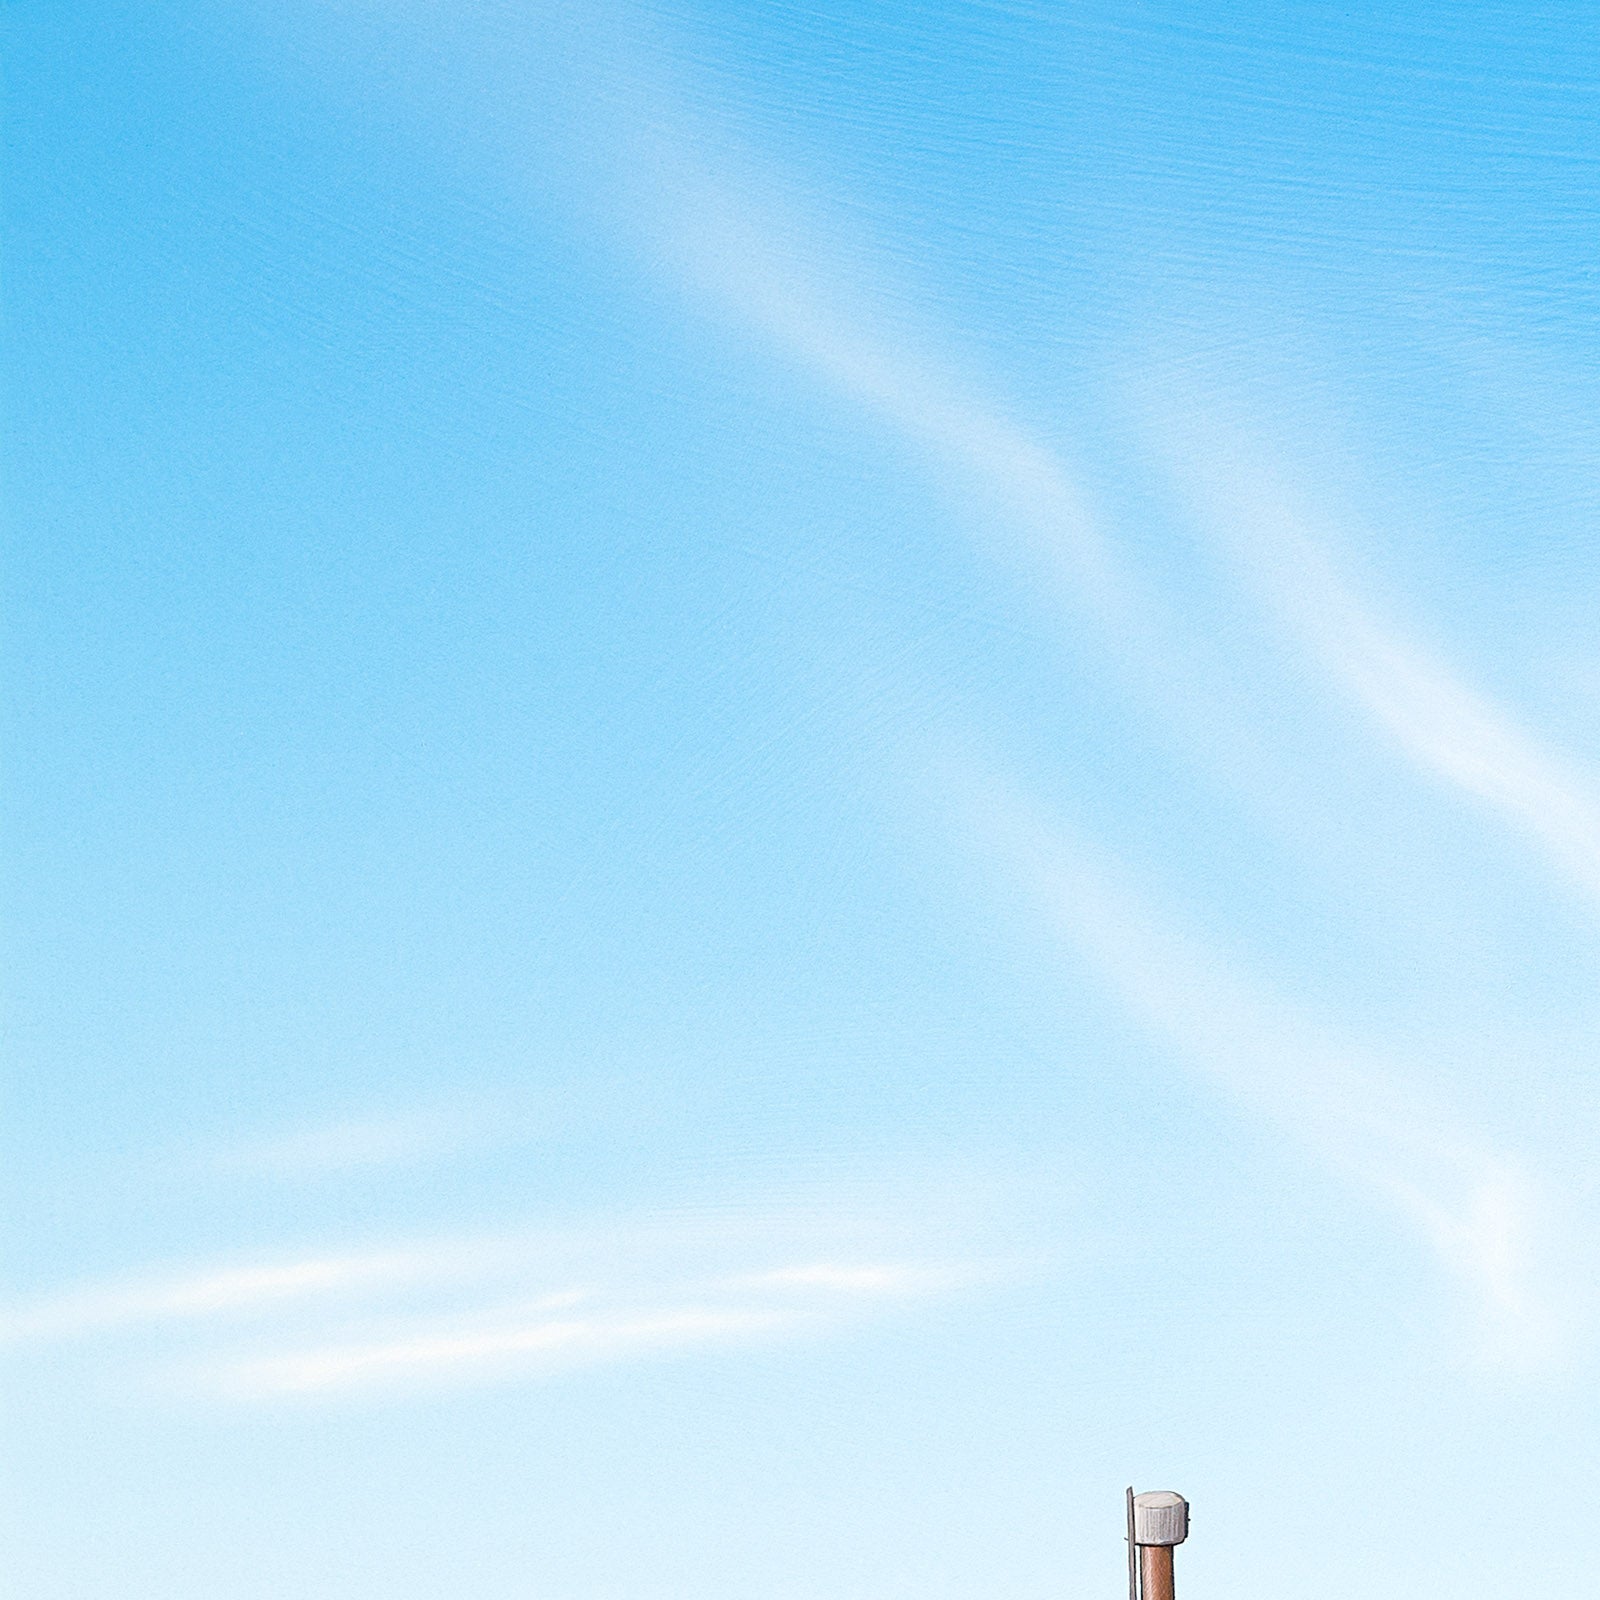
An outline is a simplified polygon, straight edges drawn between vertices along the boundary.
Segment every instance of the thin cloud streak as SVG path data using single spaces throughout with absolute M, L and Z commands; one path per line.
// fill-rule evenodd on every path
M 1021 533 L 1032 562 L 1057 575 L 1066 596 L 1120 629 L 1139 614 L 1128 573 L 1087 507 L 1083 491 L 1058 454 L 997 407 L 980 398 L 943 363 L 920 352 L 911 336 L 890 337 L 838 265 L 846 252 L 826 249 L 828 230 L 796 215 L 774 184 L 719 134 L 699 129 L 648 72 L 613 62 L 611 68 L 627 77 L 636 120 L 615 126 L 607 168 L 611 193 L 658 266 L 665 263 L 688 293 L 780 348 L 803 369 L 866 410 L 923 452 L 939 469 L 980 490 L 1014 535 Z
M 1389 621 L 1340 574 L 1330 553 L 1339 543 L 1330 534 L 1314 535 L 1286 496 L 1239 463 L 1239 453 L 1212 442 L 1184 462 L 1183 482 L 1204 488 L 1206 508 L 1216 535 L 1270 612 L 1348 698 L 1364 710 L 1412 767 L 1474 799 L 1539 850 L 1574 890 L 1600 904 L 1600 796 L 1567 762 L 1521 725 L 1514 715 Z
M 408 1284 L 437 1274 L 446 1262 L 425 1252 L 402 1251 L 367 1255 L 316 1257 L 305 1260 L 216 1269 L 189 1276 L 153 1281 L 90 1286 L 24 1302 L 0 1311 L 0 1344 L 126 1329 L 143 1324 L 210 1319 L 373 1286 Z
M 981 487 L 1013 525 L 1025 534 L 1034 559 L 1046 562 L 1106 624 L 1127 621 L 1137 608 L 1128 577 L 1088 511 L 1082 493 L 1056 454 L 998 411 L 968 395 L 931 364 L 897 350 L 830 308 L 752 233 L 732 230 L 719 241 L 695 235 L 700 275 L 812 369 L 916 443 L 947 468 L 953 466 Z
M 976 829 L 1048 915 L 1051 925 L 1130 1014 L 1169 1045 L 1175 1056 L 1289 1136 L 1308 1143 L 1321 1159 L 1397 1208 L 1476 1303 L 1484 1356 L 1511 1365 L 1533 1365 L 1553 1354 L 1557 1331 L 1554 1309 L 1534 1285 L 1534 1225 L 1538 1188 L 1515 1161 L 1454 1126 L 1447 1113 L 1401 1092 L 1394 1071 L 1329 1038 L 1303 1015 L 1248 983 L 1204 945 L 1156 922 L 1113 871 L 1059 827 L 992 783 L 962 785 Z
M 214 1375 L 215 1386 L 233 1398 L 258 1400 L 331 1393 L 377 1385 L 412 1384 L 450 1378 L 503 1376 L 509 1371 L 545 1373 L 576 1365 L 619 1360 L 770 1334 L 792 1324 L 793 1315 L 766 1308 L 685 1307 L 641 1314 L 581 1319 L 540 1318 L 498 1329 L 450 1330 L 383 1341 L 344 1344 L 232 1364 Z
M 444 1320 L 385 1334 L 227 1362 L 210 1370 L 202 1386 L 233 1398 L 259 1400 L 361 1389 L 425 1386 L 442 1381 L 488 1381 L 516 1375 L 545 1375 L 579 1365 L 590 1365 L 834 1324 L 875 1304 L 924 1296 L 972 1279 L 972 1270 L 883 1263 L 810 1261 L 722 1279 L 719 1283 L 612 1284 L 609 1297 L 626 1304 L 597 1307 L 584 1317 L 550 1315 L 606 1297 L 601 1289 L 569 1289 L 511 1306 L 463 1307 Z
M 782 205 L 762 200 L 775 186 L 756 177 L 740 181 L 741 162 L 729 145 L 717 149 L 717 174 L 692 153 L 716 140 L 693 140 L 658 103 L 648 134 L 640 130 L 630 170 L 647 171 L 658 181 L 647 191 L 634 184 L 619 184 L 626 212 L 691 292 L 786 354 L 803 371 L 863 408 L 880 427 L 919 450 L 932 473 L 983 507 L 983 528 L 972 541 L 989 558 L 1022 568 L 1056 628 L 1063 625 L 1089 671 L 1105 671 L 1157 739 L 1180 755 L 1206 781 L 1297 848 L 1305 848 L 1305 817 L 1292 797 L 1318 778 L 1296 770 L 1264 720 L 1250 684 L 1203 625 L 1151 583 L 1091 508 L 1087 494 L 1065 455 L 962 380 L 927 349 L 938 341 L 897 334 L 888 317 L 872 315 L 873 287 L 850 288 L 849 254 L 820 227 L 794 222 Z
M 794 230 L 690 161 L 688 135 L 665 142 L 673 120 L 658 109 L 650 133 L 637 135 L 662 183 L 647 196 L 633 189 L 634 208 L 663 234 L 689 280 L 778 343 L 808 369 L 876 413 L 885 423 L 976 482 L 1097 626 L 1102 649 L 1121 665 L 1135 690 L 1174 727 L 1204 725 L 1232 767 L 1256 757 L 1258 742 L 1239 721 L 1237 685 L 1196 687 L 1197 661 L 1087 509 L 1083 493 L 1061 457 L 995 408 L 976 399 L 930 361 L 917 358 L 840 309 L 844 297 L 822 290 L 823 276 L 802 264 L 818 243 L 813 231 L 806 251 L 781 244 Z M 1211 476 L 1224 527 L 1247 523 L 1254 536 L 1224 535 L 1272 613 L 1287 621 L 1333 682 L 1359 703 L 1411 764 L 1479 801 L 1540 848 L 1571 884 L 1600 904 L 1600 796 L 1511 715 L 1362 602 L 1295 518 L 1238 474 L 1218 485 L 1213 464 L 1230 456 L 1212 443 L 1187 463 L 1190 484 Z M 1165 445 L 1193 428 L 1174 424 L 1165 430 Z
M 1198 686 L 1196 660 L 1172 667 L 1188 655 L 1152 594 L 1144 592 L 1089 514 L 1082 494 L 1060 457 L 1000 413 L 965 395 L 930 364 L 912 360 L 832 311 L 750 223 L 690 231 L 701 276 L 810 367 L 944 461 L 954 461 L 975 479 L 1087 609 L 1109 658 L 1121 664 L 1131 685 L 1171 726 L 1207 726 L 1217 749 L 1237 758 L 1256 744 L 1236 715 L 1237 687 Z M 1600 797 L 1507 711 L 1381 618 L 1338 576 L 1326 552 L 1285 508 L 1236 477 L 1222 490 L 1222 523 L 1249 525 L 1226 540 L 1272 614 L 1287 622 L 1334 683 L 1364 708 L 1411 764 L 1473 797 L 1538 846 L 1576 889 L 1600 904 Z M 1195 460 L 1189 480 L 1204 478 L 1206 468 Z
M 87 1286 L 13 1306 L 0 1317 L 0 1339 L 48 1346 L 92 1338 L 112 1347 L 136 1334 L 135 1360 L 146 1361 L 163 1345 L 188 1351 L 198 1339 L 213 1350 L 172 1375 L 180 1388 L 226 1398 L 260 1400 L 378 1388 L 390 1393 L 450 1381 L 494 1381 L 803 1329 L 817 1333 L 1016 1270 L 1016 1261 L 891 1259 L 859 1253 L 861 1231 L 881 1231 L 868 1217 L 832 1219 L 837 1254 L 799 1253 L 816 1228 L 816 1217 L 762 1212 L 737 1221 L 657 1215 L 586 1229 L 438 1241 L 364 1255 L 324 1253 L 304 1259 L 199 1269 L 184 1276 Z M 250 1322 L 253 1351 L 222 1353 L 243 1316 Z

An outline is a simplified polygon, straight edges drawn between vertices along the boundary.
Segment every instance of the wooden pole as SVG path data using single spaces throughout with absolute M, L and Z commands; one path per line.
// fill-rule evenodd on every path
M 1174 1600 L 1174 1574 L 1173 1547 L 1156 1545 L 1139 1546 L 1141 1600 Z
M 1180 1495 L 1167 1491 L 1133 1495 L 1130 1502 L 1130 1553 L 1137 1546 L 1138 1566 L 1137 1600 L 1174 1600 L 1173 1548 L 1187 1538 L 1189 1505 Z

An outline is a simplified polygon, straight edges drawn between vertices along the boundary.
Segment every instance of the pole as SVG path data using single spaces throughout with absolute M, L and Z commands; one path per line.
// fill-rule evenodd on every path
M 1140 1546 L 1139 1553 L 1142 1600 L 1174 1600 L 1174 1567 L 1172 1546 Z
M 1137 1592 L 1133 1600 L 1174 1600 L 1173 1548 L 1187 1538 L 1189 1505 L 1181 1496 L 1169 1491 L 1151 1492 L 1134 1495 L 1130 1492 L 1130 1586 L 1134 1584 L 1131 1553 L 1137 1548 Z

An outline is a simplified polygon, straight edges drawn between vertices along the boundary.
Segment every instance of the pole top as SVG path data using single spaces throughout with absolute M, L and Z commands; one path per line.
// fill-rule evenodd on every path
M 1170 1491 L 1156 1491 L 1138 1494 L 1133 1497 L 1133 1540 L 1140 1546 L 1175 1546 L 1187 1539 L 1189 1506 L 1182 1496 Z

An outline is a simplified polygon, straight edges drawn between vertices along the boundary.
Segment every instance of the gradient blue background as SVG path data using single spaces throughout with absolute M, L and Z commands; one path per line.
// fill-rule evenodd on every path
M 6 8 L 5 1106 L 6 1583 L 32 1600 L 1026 1597 L 1120 1593 L 1122 1485 L 1179 1488 L 1196 1508 L 1179 1575 L 1185 1599 L 1516 1595 L 1586 1582 L 1581 1523 L 1595 1457 L 1600 698 L 1597 280 L 1600 42 L 1591 7 L 920 4 L 15 4 Z

